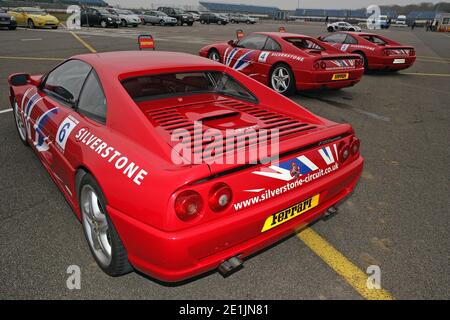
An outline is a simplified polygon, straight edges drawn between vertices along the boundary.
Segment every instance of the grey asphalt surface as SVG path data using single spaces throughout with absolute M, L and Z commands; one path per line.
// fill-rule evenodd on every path
M 449 299 L 450 295 L 449 148 L 449 116 L 450 78 L 431 75 L 413 75 L 409 73 L 450 74 L 450 36 L 445 34 L 392 29 L 380 32 L 403 43 L 414 45 L 419 57 L 413 68 L 396 73 L 370 73 L 355 87 L 337 91 L 321 91 L 301 93 L 294 96 L 293 100 L 317 114 L 335 121 L 351 123 L 362 141 L 362 152 L 366 160 L 362 178 L 353 195 L 340 209 L 339 214 L 325 222 L 319 221 L 312 228 L 363 271 L 371 264 L 380 265 L 382 273 L 382 286 L 398 299 Z M 295 236 L 288 239 L 249 259 L 242 270 L 225 279 L 217 273 L 211 273 L 189 282 L 177 285 L 166 285 L 137 273 L 132 273 L 119 278 L 107 277 L 96 265 L 85 242 L 81 227 L 68 205 L 32 151 L 20 143 L 14 126 L 12 112 L 0 114 L 0 299 L 23 298 L 150 299 L 363 299 L 360 295 Z M 279 24 L 265 24 L 250 26 L 245 25 L 177 27 L 159 27 L 141 26 L 137 29 L 84 29 L 77 34 L 99 51 L 132 50 L 137 48 L 136 34 L 150 33 L 155 37 L 158 50 L 180 51 L 196 54 L 201 47 L 212 42 L 233 39 L 237 28 L 242 28 L 247 32 L 277 30 Z M 88 51 L 73 36 L 63 30 L 56 31 L 20 29 L 14 32 L 0 30 L 0 111 L 9 108 L 7 75 L 14 72 L 43 73 L 58 61 L 17 60 L 11 57 L 65 58 Z M 67 290 L 67 269 L 71 264 L 80 266 L 82 274 L 81 290 Z M 317 36 L 325 32 L 324 26 L 287 24 L 287 31 Z

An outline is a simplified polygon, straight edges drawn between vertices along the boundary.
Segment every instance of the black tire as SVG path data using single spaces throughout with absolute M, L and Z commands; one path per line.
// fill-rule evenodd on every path
M 127 21 L 124 19 L 122 19 L 121 22 L 121 26 L 123 27 L 127 27 L 128 25 Z
M 327 28 L 328 32 L 334 32 L 334 28 L 330 26 L 330 27 Z
M 165 24 L 165 22 L 162 18 L 159 23 L 159 25 L 164 26 Z
M 35 27 L 34 23 L 32 19 L 28 19 L 28 23 L 27 21 L 28 25 L 28 27 L 31 29 L 35 29 Z
M 233 24 L 235 24 L 237 22 L 234 20 L 229 21 Z
M 251 22 L 252 21 L 248 20 L 247 19 L 246 24 L 250 24 Z
M 221 62 L 221 60 L 219 52 L 215 49 L 214 48 L 209 50 L 207 58 L 214 61 Z M 214 57 L 215 55 L 217 58 L 216 60 Z
M 134 29 L 135 28 L 139 26 L 136 24 L 133 25 Z
M 187 23 L 188 26 L 193 26 L 193 23 Z
M 294 75 L 290 66 L 284 63 L 278 63 L 273 66 L 269 73 L 269 87 L 276 91 L 277 92 L 286 96 L 292 95 L 296 90 L 296 84 Z M 286 89 L 284 90 L 280 90 L 275 87 L 272 82 L 272 78 L 273 78 L 275 72 L 276 72 L 280 69 L 278 68 L 282 68 L 286 72 L 289 77 L 289 81 Z
M 205 24 L 205 21 L 204 20 L 200 20 L 201 25 L 202 24 Z
M 25 125 L 22 119 L 17 117 L 20 117 L 20 115 L 18 111 L 18 105 L 15 98 L 13 100 L 13 106 L 12 104 L 14 119 L 15 123 L 18 134 L 20 140 L 25 146 L 29 146 L 29 144 L 26 137 L 26 130 L 25 131 L 25 133 L 21 133 L 19 127 L 19 123 L 22 123 L 25 129 Z
M 178 26 L 182 26 L 183 24 L 180 18 L 177 19 L 177 24 Z
M 15 30 L 18 28 L 15 26 L 9 26 L 8 29 L 11 30 Z
M 57 26 L 50 27 L 54 30 L 58 29 L 58 26 Z
M 347 31 L 354 32 L 356 30 L 353 28 L 351 28 Z
M 108 226 L 108 241 L 111 247 L 111 260 L 108 265 L 104 265 L 97 257 L 94 251 L 96 249 L 91 246 L 84 224 L 86 223 L 84 217 L 85 213 L 81 212 L 82 216 L 81 218 L 83 226 L 83 230 L 90 250 L 99 267 L 107 274 L 114 277 L 126 274 L 132 271 L 133 269 L 128 260 L 128 255 L 118 234 L 105 208 L 107 203 L 102 191 L 94 178 L 87 172 L 81 179 L 81 180 L 78 192 L 78 198 L 80 209 L 82 208 L 81 196 L 82 190 L 86 187 L 91 188 L 95 193 L 97 197 L 99 208 L 101 208 L 103 214 L 105 215 Z
M 104 20 L 103 19 L 100 23 L 100 26 L 103 28 L 107 28 L 108 27 L 108 23 Z
M 366 71 L 370 70 L 368 68 L 368 61 L 366 56 L 363 52 L 359 51 L 357 51 L 353 53 L 360 55 L 359 56 L 363 59 L 363 63 L 364 69 Z

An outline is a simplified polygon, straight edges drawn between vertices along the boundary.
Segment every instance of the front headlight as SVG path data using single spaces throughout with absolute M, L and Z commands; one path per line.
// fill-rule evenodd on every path
M 107 18 L 108 21 L 112 21 L 112 18 L 110 17 Z

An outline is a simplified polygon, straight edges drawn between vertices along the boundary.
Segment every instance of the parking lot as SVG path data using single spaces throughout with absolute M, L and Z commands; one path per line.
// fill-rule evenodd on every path
M 138 34 L 153 34 L 157 50 L 178 51 L 197 54 L 200 48 L 213 42 L 232 40 L 238 27 L 248 33 L 252 31 L 276 31 L 281 24 L 267 23 L 251 25 L 197 25 L 174 27 L 147 26 L 115 29 L 85 28 L 76 32 L 79 39 L 63 28 L 56 30 L 30 30 L 20 28 L 16 31 L 0 30 L 0 164 L 0 194 L 0 298 L 8 298 L 163 299 L 359 299 L 370 298 L 429 299 L 450 298 L 449 150 L 450 38 L 449 34 L 426 32 L 421 29 L 388 29 L 379 32 L 395 40 L 415 47 L 418 59 L 412 68 L 396 73 L 368 73 L 356 87 L 335 91 L 298 92 L 292 99 L 318 115 L 339 122 L 348 122 L 353 126 L 362 142 L 362 152 L 366 161 L 362 177 L 353 195 L 332 219 L 317 222 L 308 229 L 281 242 L 247 260 L 243 269 L 227 278 L 215 272 L 178 284 L 164 284 L 138 273 L 132 273 L 119 278 L 110 278 L 98 268 L 88 249 L 81 227 L 62 195 L 32 151 L 20 143 L 9 107 L 7 76 L 12 72 L 43 73 L 64 58 L 91 51 L 136 50 Z M 364 293 L 361 287 L 361 276 L 371 264 L 380 266 L 383 291 Z M 315 36 L 326 33 L 324 24 L 285 24 L 287 31 Z M 69 265 L 80 265 L 82 275 L 81 290 L 69 290 L 66 285 Z

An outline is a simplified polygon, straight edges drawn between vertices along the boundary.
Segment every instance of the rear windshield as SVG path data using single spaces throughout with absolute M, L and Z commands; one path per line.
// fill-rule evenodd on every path
M 380 45 L 386 45 L 386 42 L 382 39 L 377 36 L 373 35 L 362 35 L 361 37 L 364 39 L 369 41 L 375 44 Z
M 122 84 L 132 99 L 137 102 L 141 102 L 154 99 L 195 94 L 212 93 L 225 95 L 246 100 L 256 101 L 256 99 L 248 90 L 227 74 L 220 72 L 206 72 L 174 73 L 151 75 L 125 79 Z
M 285 38 L 283 39 L 291 43 L 298 48 L 302 50 L 318 50 L 322 51 L 325 50 L 324 48 L 314 41 L 313 41 L 309 39 L 301 38 Z

